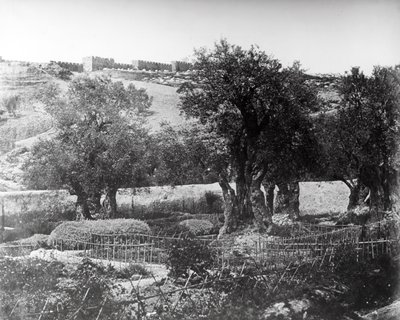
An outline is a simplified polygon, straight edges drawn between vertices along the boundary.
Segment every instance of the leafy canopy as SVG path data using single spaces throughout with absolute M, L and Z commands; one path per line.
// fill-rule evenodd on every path
M 145 170 L 141 170 L 146 151 L 145 148 L 148 137 L 144 119 L 141 115 L 149 108 L 151 101 L 144 90 L 135 88 L 132 84 L 125 88 L 121 82 L 113 82 L 107 78 L 95 78 L 82 77 L 73 80 L 65 94 L 52 85 L 41 90 L 38 95 L 48 111 L 57 122 L 58 134 L 53 140 L 40 142 L 32 151 L 32 157 L 26 165 L 26 181 L 30 187 L 41 188 L 51 188 L 68 187 L 72 192 L 90 194 L 106 187 L 118 188 L 118 187 L 145 183 Z

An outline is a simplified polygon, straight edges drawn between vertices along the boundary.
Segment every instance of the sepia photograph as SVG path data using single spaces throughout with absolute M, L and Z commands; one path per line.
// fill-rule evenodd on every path
M 0 320 L 392 320 L 400 320 L 400 0 L 0 0 Z

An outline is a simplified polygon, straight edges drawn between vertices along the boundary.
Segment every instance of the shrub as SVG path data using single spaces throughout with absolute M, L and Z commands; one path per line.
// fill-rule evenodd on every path
M 174 224 L 167 227 L 163 229 L 163 232 L 168 235 L 171 236 L 177 236 L 182 235 L 185 237 L 194 238 L 195 236 L 195 234 L 194 234 L 190 231 L 188 229 L 185 225 L 181 225 L 179 222 L 178 224 Z
M 0 319 L 33 319 L 32 315 L 39 315 L 46 307 L 46 312 L 43 319 L 92 319 L 99 318 L 99 309 L 92 306 L 102 306 L 101 319 L 128 319 L 123 316 L 125 310 L 112 300 L 117 288 L 109 279 L 104 268 L 95 264 L 87 259 L 71 270 L 71 266 L 65 267 L 62 263 L 53 261 L 49 262 L 44 260 L 27 258 L 29 259 L 0 259 L 0 306 Z
M 191 233 L 197 236 L 200 235 L 210 234 L 214 227 L 214 226 L 210 221 L 206 220 L 191 219 L 189 220 L 185 220 L 179 223 L 179 225 L 184 227 Z
M 195 271 L 197 275 L 204 276 L 209 273 L 206 271 L 213 266 L 215 259 L 215 254 L 213 250 L 207 246 L 205 246 L 202 242 L 191 239 L 185 239 L 176 244 L 172 245 L 168 250 L 168 256 L 166 264 L 170 271 L 170 275 L 177 278 L 182 277 L 187 278 L 189 270 Z
M 67 247 L 74 247 L 79 242 L 90 242 L 92 233 L 103 234 L 112 234 L 143 233 L 150 233 L 150 229 L 146 222 L 133 219 L 115 219 L 111 220 L 95 220 L 73 221 L 65 222 L 56 227 L 50 235 L 47 243 L 50 245 L 56 240 L 62 240 L 64 245 Z
M 0 268 L 2 271 L 0 275 L 0 286 L 2 291 L 24 291 L 29 292 L 41 290 L 48 290 L 55 286 L 58 277 L 60 277 L 63 273 L 64 265 L 60 262 L 55 261 L 49 262 L 34 258 L 35 259 L 29 258 L 24 260 L 6 259 L 0 259 Z
M 139 264 L 130 264 L 130 265 L 126 267 L 119 270 L 114 270 L 114 274 L 116 278 L 125 279 L 129 279 L 133 276 L 136 275 L 140 275 L 144 277 L 148 277 L 151 276 L 151 272 L 149 271 L 143 266 Z
M 207 205 L 207 213 L 212 214 L 210 213 L 216 212 L 220 212 L 223 202 L 221 195 L 215 193 L 211 191 L 206 191 L 204 195 L 205 200 Z
M 370 211 L 368 207 L 358 207 L 353 210 L 340 214 L 337 219 L 337 224 L 352 224 L 361 225 L 367 223 L 367 222 L 371 217 Z

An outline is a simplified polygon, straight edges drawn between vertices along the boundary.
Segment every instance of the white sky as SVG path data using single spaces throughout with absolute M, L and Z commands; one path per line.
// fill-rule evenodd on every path
M 81 62 L 82 57 L 92 55 L 114 58 L 118 62 L 128 63 L 135 59 L 165 62 L 190 57 L 195 47 L 213 47 L 214 42 L 224 37 L 230 42 L 247 48 L 252 44 L 257 44 L 263 50 L 282 61 L 285 65 L 299 59 L 304 67 L 314 73 L 343 72 L 353 66 L 360 66 L 368 74 L 374 65 L 392 65 L 400 63 L 400 0 L 280 0 L 130 0 L 0 0 L 0 54 L 4 59 L 43 62 L 54 60 Z

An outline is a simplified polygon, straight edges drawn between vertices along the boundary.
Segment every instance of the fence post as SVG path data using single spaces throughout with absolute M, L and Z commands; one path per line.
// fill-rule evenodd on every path
M 113 252 L 113 260 L 115 260 L 115 249 L 116 243 L 115 239 L 116 239 L 114 235 L 113 240 L 113 244 L 112 242 L 113 250 L 112 248 Z
M 1 218 L 2 224 L 0 232 L 1 237 L 0 238 L 0 243 L 3 243 L 4 239 L 5 225 L 5 216 L 4 205 L 4 201 L 2 198 L 1 207 Z

